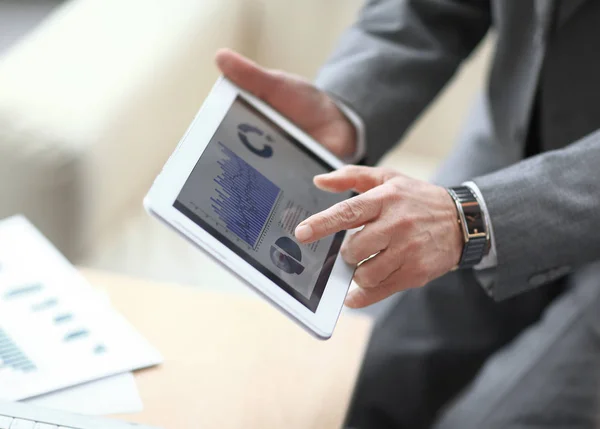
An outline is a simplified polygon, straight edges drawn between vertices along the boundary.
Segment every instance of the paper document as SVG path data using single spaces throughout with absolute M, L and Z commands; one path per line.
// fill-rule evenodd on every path
M 143 405 L 132 373 L 126 373 L 91 382 L 24 401 L 26 403 L 52 409 L 88 415 L 128 414 L 142 411 Z
M 123 317 L 100 299 L 95 291 L 68 261 L 23 217 L 14 217 L 0 222 L 0 400 L 20 400 L 140 368 L 151 366 L 161 362 L 161 356 Z
M 143 406 L 133 374 L 128 372 L 79 385 L 51 393 L 25 400 L 26 403 L 51 409 L 87 415 L 129 414 L 143 411 Z M 97 292 L 98 302 L 110 307 L 110 298 L 105 292 Z

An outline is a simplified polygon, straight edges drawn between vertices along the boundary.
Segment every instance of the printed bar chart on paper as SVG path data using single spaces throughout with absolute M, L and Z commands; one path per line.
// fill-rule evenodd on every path
M 120 314 L 113 310 L 53 246 L 23 217 L 13 217 L 0 223 L 0 400 L 20 400 L 160 363 L 162 359 L 160 355 Z
M 216 197 L 211 197 L 212 207 L 215 212 L 228 229 L 254 249 L 257 243 L 281 192 L 280 188 L 273 183 L 223 144 L 219 142 L 219 146 L 224 157 L 217 162 L 223 170 L 221 174 L 214 179 Z
M 6 333 L 0 327 L 0 372 L 3 369 L 10 369 L 15 372 L 18 371 L 24 373 L 35 371 L 36 367 L 33 363 Z

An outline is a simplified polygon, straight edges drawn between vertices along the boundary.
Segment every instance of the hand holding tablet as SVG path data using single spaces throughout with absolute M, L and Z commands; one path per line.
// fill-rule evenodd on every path
M 234 273 L 289 316 L 320 338 L 329 338 L 332 334 L 355 268 L 343 261 L 339 251 L 346 232 L 340 231 L 307 244 L 301 243 L 293 233 L 300 222 L 352 196 L 352 191 L 332 193 L 317 189 L 312 180 L 315 176 L 333 171 L 344 165 L 335 156 L 267 104 L 222 77 L 216 84 L 182 140 L 156 180 L 145 200 L 147 210 L 169 225 Z
M 216 57 L 217 64 L 223 73 L 232 83 L 267 103 L 275 110 L 295 124 L 339 158 L 343 159 L 353 156 L 356 151 L 356 138 L 355 127 L 332 99 L 324 92 L 315 87 L 312 83 L 301 78 L 287 73 L 265 69 L 233 51 L 224 49 L 219 51 Z

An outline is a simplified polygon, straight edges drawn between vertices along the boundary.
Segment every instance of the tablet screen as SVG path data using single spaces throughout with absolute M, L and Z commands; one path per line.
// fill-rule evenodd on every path
M 344 237 L 344 231 L 307 245 L 299 244 L 294 237 L 294 230 L 299 223 L 310 216 L 350 197 L 351 193 L 333 194 L 318 190 L 312 182 L 315 175 L 330 172 L 332 168 L 271 120 L 239 96 L 225 116 L 183 187 L 174 204 L 175 208 L 211 234 L 313 312 L 316 311 Z

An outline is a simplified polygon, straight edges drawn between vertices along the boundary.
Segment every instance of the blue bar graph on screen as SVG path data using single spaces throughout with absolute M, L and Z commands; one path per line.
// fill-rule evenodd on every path
M 228 229 L 249 245 L 254 248 L 277 200 L 281 191 L 277 186 L 219 141 L 220 150 L 224 157 L 217 162 L 223 170 L 221 174 L 213 179 L 216 184 L 215 191 L 217 197 L 211 197 L 212 207 Z

